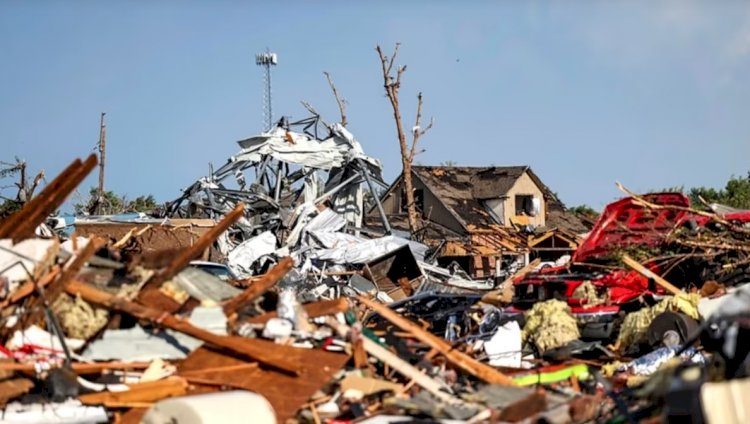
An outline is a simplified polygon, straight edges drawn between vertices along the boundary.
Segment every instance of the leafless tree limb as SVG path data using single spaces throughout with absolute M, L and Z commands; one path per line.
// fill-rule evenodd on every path
M 390 75 L 390 73 L 394 63 L 397 56 L 400 45 L 400 41 L 395 44 L 394 52 L 392 56 L 391 57 L 389 65 L 386 73 Z
M 400 66 L 397 70 L 397 75 L 395 83 L 393 83 L 393 87 L 397 92 L 400 87 L 400 83 L 402 74 L 406 71 L 407 67 L 406 65 L 402 65 L 404 66 Z
M 421 127 L 421 122 L 423 101 L 423 97 L 422 92 L 419 92 L 417 97 L 418 101 L 415 125 L 411 132 L 413 136 L 409 159 L 412 163 L 415 156 L 417 144 L 420 137 L 428 132 L 432 127 L 434 122 L 431 117 L 429 124 L 423 130 Z
M 340 98 L 337 90 L 335 85 L 332 80 L 328 72 L 324 72 L 330 87 L 334 95 L 339 108 L 341 118 L 340 122 L 342 126 L 346 127 L 347 123 L 346 112 L 346 99 Z
M 397 67 L 395 61 L 401 43 L 396 43 L 393 54 L 390 58 L 384 54 L 380 46 L 376 46 L 380 61 L 383 74 L 384 88 L 392 106 L 402 160 L 402 172 L 408 220 L 411 233 L 415 236 L 419 231 L 419 223 L 420 217 L 417 211 L 414 198 L 414 188 L 412 178 L 412 164 L 416 151 L 418 139 L 432 127 L 432 119 L 426 129 L 420 129 L 422 109 L 422 93 L 418 95 L 417 123 L 412 131 L 412 142 L 410 147 L 407 143 L 406 136 L 403 126 L 398 97 L 401 79 L 407 68 L 405 64 Z M 395 78 L 392 73 L 394 66 L 397 68 Z

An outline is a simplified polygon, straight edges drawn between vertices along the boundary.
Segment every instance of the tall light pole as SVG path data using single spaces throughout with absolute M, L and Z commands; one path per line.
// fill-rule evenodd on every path
M 260 66 L 265 68 L 264 79 L 264 110 L 263 110 L 265 130 L 270 130 L 273 124 L 272 103 L 271 67 L 277 65 L 277 54 L 273 53 L 266 49 L 267 52 L 256 54 L 256 65 Z

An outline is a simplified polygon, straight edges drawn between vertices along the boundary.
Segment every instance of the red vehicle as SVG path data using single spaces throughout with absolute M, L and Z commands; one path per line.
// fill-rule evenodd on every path
M 684 226 L 695 229 L 712 225 L 709 217 L 689 212 L 690 203 L 688 198 L 680 193 L 653 193 L 641 197 L 652 204 L 674 207 L 664 208 L 645 208 L 635 198 L 625 198 L 608 205 L 604 210 L 589 235 L 581 244 L 574 254 L 570 264 L 529 274 L 515 282 L 515 295 L 513 305 L 509 312 L 519 312 L 529 308 L 536 302 L 551 299 L 565 300 L 584 328 L 584 337 L 603 338 L 609 337 L 616 324 L 616 318 L 620 313 L 640 308 L 643 302 L 652 302 L 657 297 L 666 294 L 662 288 L 637 272 L 616 266 L 618 254 L 634 248 L 643 249 L 657 249 L 664 246 L 671 231 Z M 587 280 L 596 287 L 598 294 L 605 295 L 609 302 L 601 306 L 585 306 L 586 300 L 574 298 L 574 291 Z M 691 267 L 689 263 L 671 272 L 681 272 L 682 276 L 674 281 L 685 281 L 689 275 L 694 280 L 705 281 L 706 277 L 698 275 L 705 267 Z M 728 221 L 750 223 L 750 210 L 723 216 Z M 659 275 L 662 271 L 656 263 L 645 264 Z

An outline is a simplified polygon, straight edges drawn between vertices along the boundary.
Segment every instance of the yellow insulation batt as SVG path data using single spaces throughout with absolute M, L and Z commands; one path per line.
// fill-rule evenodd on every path
M 606 296 L 599 296 L 597 292 L 596 286 L 590 281 L 586 280 L 573 291 L 572 298 L 577 299 L 582 299 L 586 301 L 582 306 L 585 308 L 603 304 L 606 303 Z
M 700 299 L 700 295 L 696 293 L 691 293 L 666 298 L 652 307 L 645 308 L 627 315 L 624 320 L 617 341 L 615 345 L 618 349 L 627 346 L 644 342 L 646 338 L 646 334 L 649 326 L 656 316 L 667 311 L 680 312 L 689 316 L 694 319 L 699 320 L 699 315 L 697 306 Z
M 560 347 L 572 341 L 580 338 L 580 333 L 575 319 L 571 313 L 570 309 L 565 302 L 557 300 L 549 300 L 544 302 L 536 303 L 531 310 L 526 313 L 526 323 L 522 332 L 522 337 L 525 342 L 529 342 L 534 344 L 540 352 Z
M 92 337 L 108 323 L 109 317 L 108 311 L 99 307 L 95 307 L 83 300 L 78 296 L 74 297 L 66 294 L 61 294 L 53 305 L 52 310 L 58 318 L 65 334 L 69 337 L 86 340 Z

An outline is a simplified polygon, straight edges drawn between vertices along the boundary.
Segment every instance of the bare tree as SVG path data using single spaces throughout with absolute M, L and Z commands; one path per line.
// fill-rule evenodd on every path
M 340 122 L 342 126 L 346 127 L 347 123 L 346 110 L 346 100 L 340 97 L 337 90 L 335 85 L 332 80 L 328 72 L 324 72 L 324 74 L 334 95 L 339 108 L 341 118 Z
M 419 139 L 433 126 L 433 119 L 425 128 L 421 128 L 421 121 L 423 98 L 421 91 L 417 96 L 418 102 L 415 124 L 412 130 L 412 137 L 411 146 L 407 145 L 406 134 L 403 127 L 399 103 L 399 93 L 402 74 L 406 71 L 406 65 L 396 67 L 395 76 L 393 74 L 393 69 L 400 43 L 396 43 L 393 54 L 390 58 L 384 54 L 380 46 L 375 46 L 381 62 L 384 81 L 384 88 L 393 108 L 395 123 L 401 151 L 404 187 L 407 204 L 407 212 L 410 231 L 414 235 L 419 229 L 419 218 L 414 200 L 414 192 L 411 169 L 414 158 L 417 153 L 416 149 Z
M 18 190 L 16 198 L 16 201 L 22 204 L 30 200 L 39 185 L 44 178 L 44 171 L 42 170 L 37 173 L 33 180 L 29 181 L 27 174 L 27 166 L 26 162 L 16 157 L 16 163 L 0 162 L 0 178 L 11 177 L 18 173 L 19 180 L 14 184 Z

